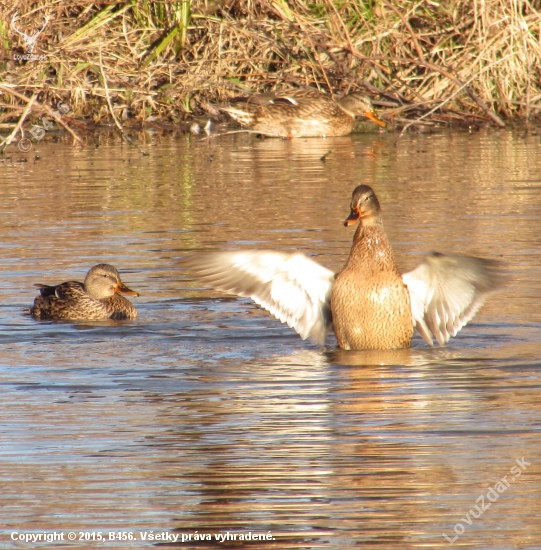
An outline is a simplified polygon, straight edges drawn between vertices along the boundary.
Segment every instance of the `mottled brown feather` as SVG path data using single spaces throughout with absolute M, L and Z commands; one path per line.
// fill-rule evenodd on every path
M 355 115 L 363 115 L 382 126 L 386 126 L 385 122 L 381 120 L 374 110 L 370 99 L 358 93 L 349 94 L 339 101 L 333 101 L 331 97 L 314 89 L 299 89 L 276 93 L 268 93 L 235 100 L 232 104 L 220 108 L 244 127 L 252 131 L 266 136 L 288 138 L 301 137 L 342 136 L 351 133 L 355 123 Z
M 70 281 L 54 286 L 38 284 L 34 285 L 40 289 L 40 295 L 36 297 L 34 304 L 30 311 L 33 316 L 40 319 L 69 320 L 79 320 L 134 319 L 138 316 L 136 309 L 131 302 L 114 290 L 107 288 L 115 283 L 118 287 L 125 289 L 115 268 L 106 264 L 100 264 L 89 271 L 84 284 L 77 281 Z M 133 295 L 138 295 L 128 289 Z M 91 295 L 97 293 L 97 297 Z M 100 281 L 103 276 L 103 283 Z M 93 289 L 97 287 L 97 292 Z
M 299 252 L 257 251 L 247 250 L 197 254 L 186 259 L 184 263 L 198 279 L 219 290 L 249 297 L 294 329 L 303 339 L 308 338 L 319 345 L 324 345 L 327 333 L 334 327 L 340 348 L 385 350 L 410 347 L 415 327 L 431 346 L 434 338 L 443 345 L 471 319 L 488 296 L 503 284 L 506 277 L 499 262 L 473 257 L 434 253 L 425 258 L 415 269 L 402 275 L 398 271 L 391 246 L 384 231 L 379 202 L 370 186 L 361 185 L 353 190 L 350 213 L 345 225 L 359 222 L 349 257 L 343 269 L 337 275 Z
M 381 223 L 365 227 L 361 223 L 357 229 L 349 258 L 345 266 L 336 276 L 331 295 L 331 305 L 334 327 L 339 346 L 344 349 L 391 349 L 409 347 L 414 332 L 412 318 L 409 292 L 398 270 L 393 253 Z

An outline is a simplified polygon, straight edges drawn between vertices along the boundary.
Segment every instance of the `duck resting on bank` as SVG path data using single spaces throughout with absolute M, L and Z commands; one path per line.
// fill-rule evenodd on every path
M 304 339 L 309 338 L 318 345 L 323 345 L 328 333 L 334 328 L 339 347 L 348 350 L 386 350 L 410 347 L 415 327 L 427 343 L 432 345 L 434 337 L 442 346 L 472 318 L 488 296 L 504 282 L 504 276 L 499 262 L 473 257 L 432 253 L 412 271 L 401 275 L 383 227 L 380 204 L 372 188 L 361 184 L 353 191 L 350 214 L 345 223 L 346 227 L 359 221 L 348 260 L 338 275 L 302 254 L 273 251 L 237 251 L 195 254 L 184 262 L 199 280 L 212 288 L 250 298 L 295 330 Z
M 100 320 L 113 319 L 118 320 L 137 318 L 137 310 L 130 301 L 120 295 L 139 296 L 139 294 L 124 285 L 117 270 L 109 264 L 98 264 L 90 269 L 83 284 L 77 281 L 70 281 L 54 286 L 39 284 L 34 285 L 40 289 L 40 294 L 36 298 L 30 311 L 33 316 L 40 319 L 67 320 Z
M 272 92 L 234 100 L 233 104 L 219 108 L 238 122 L 248 131 L 271 137 L 291 138 L 296 137 L 310 137 L 343 136 L 352 132 L 356 115 L 362 115 L 384 128 L 388 125 L 377 114 L 369 98 L 357 92 L 350 93 L 338 101 L 334 101 L 327 95 L 314 89 L 299 89 L 280 92 Z

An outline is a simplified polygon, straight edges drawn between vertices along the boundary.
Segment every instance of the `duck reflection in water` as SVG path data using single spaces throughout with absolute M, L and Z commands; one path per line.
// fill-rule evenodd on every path
M 308 338 L 318 345 L 323 345 L 329 331 L 334 330 L 340 348 L 347 350 L 390 350 L 410 347 L 415 328 L 430 346 L 435 338 L 441 346 L 457 333 L 473 317 L 488 296 L 504 283 L 504 275 L 499 262 L 469 256 L 430 254 L 413 270 L 401 276 L 383 226 L 380 204 L 372 188 L 361 184 L 353 190 L 350 213 L 345 222 L 346 226 L 358 223 L 349 257 L 343 269 L 337 275 L 303 254 L 274 251 L 237 251 L 196 254 L 185 261 L 196 277 L 212 288 L 250 298 L 292 328 L 304 339 Z

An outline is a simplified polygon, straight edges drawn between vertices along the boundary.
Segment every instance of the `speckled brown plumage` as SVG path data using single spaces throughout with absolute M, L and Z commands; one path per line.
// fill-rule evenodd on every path
M 387 124 L 377 115 L 369 98 L 357 93 L 348 94 L 339 101 L 333 101 L 331 97 L 313 89 L 299 89 L 280 92 L 255 95 L 247 99 L 238 99 L 231 105 L 220 108 L 247 129 L 266 136 L 287 138 L 300 137 L 341 136 L 351 133 L 355 122 L 355 115 L 363 115 L 382 127 Z
M 352 198 L 352 213 L 348 219 L 353 222 L 360 219 L 348 260 L 345 266 L 336 276 L 331 295 L 331 306 L 334 328 L 339 346 L 345 349 L 392 349 L 410 346 L 414 330 L 413 326 L 409 291 L 397 267 L 391 247 L 384 230 L 378 201 L 370 186 L 359 186 Z
M 114 267 L 107 264 L 99 264 L 91 269 L 86 276 L 84 284 L 77 281 L 69 281 L 56 286 L 36 285 L 40 290 L 40 295 L 35 299 L 34 304 L 30 311 L 33 316 L 40 319 L 69 320 L 100 320 L 113 319 L 117 320 L 134 319 L 138 316 L 136 309 L 131 302 L 118 293 L 134 296 L 139 295 L 122 284 L 119 273 Z
M 385 350 L 410 347 L 415 327 L 430 346 L 435 338 L 439 344 L 444 344 L 472 319 L 487 297 L 504 283 L 506 277 L 499 262 L 475 257 L 431 253 L 411 271 L 400 275 L 383 226 L 379 202 L 373 190 L 364 184 L 353 190 L 350 214 L 344 225 L 359 223 L 346 265 L 338 275 L 301 253 L 266 250 L 238 250 L 198 254 L 186 259 L 185 265 L 199 279 L 215 289 L 248 297 L 296 330 L 303 339 L 308 338 L 322 346 L 330 330 L 334 328 L 340 348 L 352 350 L 371 349 Z

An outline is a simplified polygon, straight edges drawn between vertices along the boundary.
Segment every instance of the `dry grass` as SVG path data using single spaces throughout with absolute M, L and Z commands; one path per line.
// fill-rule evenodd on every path
M 212 105 L 239 94 L 293 86 L 314 86 L 338 96 L 357 88 L 368 90 L 380 104 L 388 107 L 387 118 L 402 126 L 422 116 L 431 123 L 478 119 L 502 125 L 502 119 L 521 117 L 527 120 L 539 113 L 541 94 L 541 0 L 315 0 L 310 3 L 299 0 L 196 0 L 157 2 L 136 0 L 107 3 L 59 0 L 17 0 L 10 5 L 0 4 L 0 77 L 4 85 L 0 108 L 0 123 L 17 121 L 26 105 L 10 89 L 52 105 L 61 100 L 70 105 L 72 119 L 88 118 L 97 123 L 110 119 L 111 109 L 122 123 L 161 120 L 180 122 L 190 115 L 213 111 Z M 31 34 L 42 26 L 45 16 L 50 18 L 33 51 L 42 60 L 22 61 L 13 58 L 26 52 L 24 38 L 13 30 L 11 20 L 18 11 L 17 28 Z

